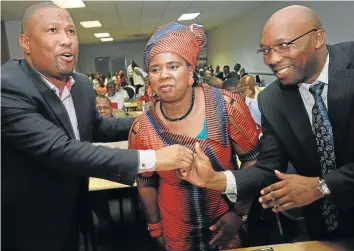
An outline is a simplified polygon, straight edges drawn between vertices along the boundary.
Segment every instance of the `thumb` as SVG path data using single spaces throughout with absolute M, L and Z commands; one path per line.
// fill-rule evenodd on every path
M 216 223 L 209 228 L 211 231 L 216 231 L 220 229 L 223 224 L 222 220 L 220 218 Z
M 202 149 L 201 148 L 199 143 L 197 141 L 195 145 L 195 150 L 198 158 L 200 159 L 204 159 L 205 157 L 205 155 Z
M 278 179 L 282 180 L 286 179 L 289 175 L 284 173 L 279 172 L 281 171 L 275 170 L 275 175 L 276 175 Z

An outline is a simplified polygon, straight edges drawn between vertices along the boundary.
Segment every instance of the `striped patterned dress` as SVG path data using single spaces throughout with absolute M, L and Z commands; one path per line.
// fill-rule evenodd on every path
M 154 105 L 145 113 L 138 118 L 139 124 L 139 129 L 136 133 L 134 145 L 138 149 L 157 149 L 168 145 L 179 144 L 194 150 L 195 143 L 199 142 L 201 147 L 210 159 L 215 170 L 220 171 L 231 170 L 235 168 L 235 163 L 231 146 L 231 140 L 235 142 L 245 150 L 251 158 L 256 158 L 258 151 L 258 137 L 260 132 L 252 118 L 245 104 L 240 97 L 228 92 L 205 85 L 196 88 L 203 88 L 205 100 L 207 139 L 199 139 L 171 132 L 158 117 Z M 202 251 L 213 250 L 208 243 L 216 233 L 212 233 L 208 228 L 230 209 L 220 191 L 209 190 L 196 187 L 178 178 L 175 171 L 168 172 L 149 172 L 139 175 L 137 182 L 154 183 L 158 184 L 158 205 L 160 213 L 166 250 L 177 251 Z M 235 248 L 241 246 L 241 241 L 238 235 L 222 248 Z M 225 101 L 224 96 L 229 96 L 230 103 Z

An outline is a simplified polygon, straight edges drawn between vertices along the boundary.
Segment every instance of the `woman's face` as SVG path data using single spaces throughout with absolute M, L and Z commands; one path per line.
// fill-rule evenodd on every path
M 154 92 L 159 98 L 165 102 L 174 102 L 182 99 L 185 95 L 189 87 L 193 85 L 193 67 L 187 65 L 187 62 L 181 57 L 176 54 L 168 52 L 164 52 L 156 55 L 151 59 L 149 69 L 149 77 L 152 88 Z

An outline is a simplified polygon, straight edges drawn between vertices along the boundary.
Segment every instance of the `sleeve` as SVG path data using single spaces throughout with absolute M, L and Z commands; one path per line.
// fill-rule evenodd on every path
M 277 181 L 274 171 L 277 170 L 284 172 L 287 166 L 289 160 L 275 134 L 272 127 L 261 111 L 262 117 L 262 126 L 263 134 L 260 139 L 259 148 L 259 154 L 257 158 L 257 162 L 252 166 L 243 169 L 232 171 L 236 179 L 237 191 L 237 199 L 240 200 L 246 199 L 259 193 L 261 189 Z M 261 104 L 260 102 L 260 109 L 262 112 Z
M 138 161 L 138 152 L 134 150 L 111 149 L 106 147 L 92 145 L 90 142 L 82 142 L 68 137 L 64 130 L 46 118 L 39 110 L 37 101 L 34 98 L 15 86 L 10 84 L 6 81 L 2 81 L 1 96 L 1 112 L 2 140 L 6 145 L 23 154 L 28 156 L 39 164 L 46 168 L 55 170 L 68 175 L 76 175 L 88 177 L 96 177 L 115 181 L 130 184 L 137 173 Z
M 115 117 L 103 118 L 95 108 L 94 130 L 93 137 L 94 142 L 107 142 L 124 141 L 128 139 L 129 130 L 132 126 L 133 122 L 135 118 L 131 117 L 117 118 Z
M 131 149 L 142 150 L 146 150 L 146 148 L 144 148 L 144 141 L 142 137 L 143 133 L 143 129 L 140 125 L 140 119 L 142 119 L 142 116 L 138 116 L 140 117 L 136 118 L 131 128 L 129 135 L 128 148 Z M 151 186 L 156 186 L 158 181 L 158 177 L 156 171 L 151 171 L 153 172 L 142 172 L 137 175 L 136 180 L 141 184 Z
M 259 137 L 261 133 L 261 129 L 257 126 L 250 113 L 249 109 L 240 96 L 229 92 L 223 91 L 228 117 L 229 124 L 228 128 L 228 132 L 231 139 L 233 141 L 242 149 L 242 154 L 238 154 L 240 161 L 247 161 L 257 159 L 258 151 Z

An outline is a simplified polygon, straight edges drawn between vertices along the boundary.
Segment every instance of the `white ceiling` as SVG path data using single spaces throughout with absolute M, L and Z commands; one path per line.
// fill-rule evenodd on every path
M 147 38 L 161 25 L 177 20 L 182 14 L 199 12 L 201 13 L 195 20 L 180 22 L 187 25 L 194 23 L 202 24 L 207 31 L 220 25 L 228 20 L 246 12 L 260 5 L 263 2 L 246 1 L 248 2 L 234 1 L 84 1 L 86 8 L 68 9 L 76 25 L 78 31 L 80 42 L 84 44 L 97 43 L 101 41 L 92 34 L 98 32 L 108 32 L 114 39 L 114 41 L 133 40 Z M 40 1 L 1 1 L 1 20 L 20 20 L 25 9 L 29 6 Z M 85 29 L 80 24 L 81 21 L 92 21 L 99 20 L 103 27 Z

